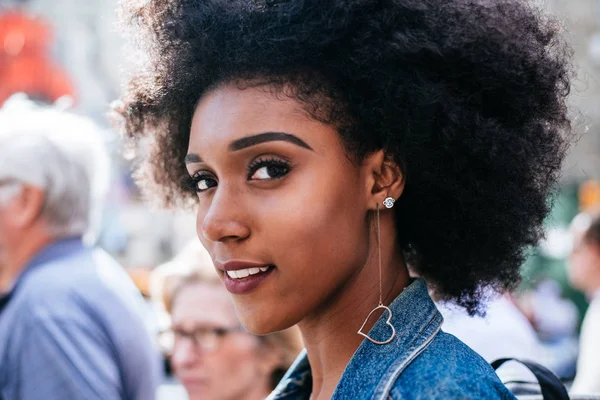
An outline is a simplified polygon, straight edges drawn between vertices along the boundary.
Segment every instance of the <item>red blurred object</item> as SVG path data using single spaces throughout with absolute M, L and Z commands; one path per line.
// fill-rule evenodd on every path
M 36 99 L 49 102 L 53 102 L 63 96 L 68 95 L 74 98 L 74 89 L 66 72 L 58 65 L 53 62 L 50 56 L 50 51 L 53 39 L 52 31 L 49 25 L 42 19 L 30 16 L 23 12 L 13 10 L 0 14 L 0 106 L 14 93 L 23 92 Z

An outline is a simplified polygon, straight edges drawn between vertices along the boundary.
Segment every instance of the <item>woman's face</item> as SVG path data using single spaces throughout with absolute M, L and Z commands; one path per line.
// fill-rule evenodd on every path
M 569 279 L 572 285 L 582 291 L 591 294 L 595 291 L 600 289 L 600 248 L 589 241 L 584 240 L 583 232 L 575 232 L 574 239 L 574 247 L 568 261 L 568 273 Z
M 369 253 L 368 201 L 372 186 L 367 169 L 350 161 L 335 129 L 308 117 L 298 101 L 257 88 L 239 89 L 234 86 L 224 86 L 204 95 L 194 113 L 186 165 L 197 186 L 199 201 L 197 229 L 200 240 L 209 252 L 227 289 L 231 292 L 241 321 L 250 331 L 262 334 L 287 328 L 309 316 L 313 317 L 353 288 L 365 284 L 360 275 Z M 240 273 L 224 271 L 240 269 Z
M 270 357 L 265 355 L 265 351 L 259 339 L 246 332 L 239 330 L 240 324 L 236 316 L 234 306 L 228 293 L 220 285 L 197 283 L 184 287 L 176 296 L 172 312 L 173 330 L 189 333 L 202 329 L 210 330 L 215 328 L 234 329 L 217 340 L 209 350 L 196 346 L 190 338 L 176 335 L 171 361 L 176 375 L 185 387 L 191 400 L 207 399 L 211 400 L 262 399 L 270 390 L 270 374 L 275 366 L 269 364 Z

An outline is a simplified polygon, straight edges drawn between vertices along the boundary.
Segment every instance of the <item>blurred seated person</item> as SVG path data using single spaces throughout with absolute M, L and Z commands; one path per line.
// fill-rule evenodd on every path
M 90 120 L 49 107 L 39 107 L 23 98 L 10 98 L 0 111 L 0 361 L 0 399 L 41 400 L 154 400 L 158 377 L 158 358 L 145 324 L 142 297 L 123 269 L 107 254 L 84 243 L 83 235 L 90 231 L 108 181 L 108 160 L 98 129 Z
M 452 334 L 469 346 L 489 362 L 502 358 L 514 358 L 536 362 L 546 367 L 559 376 L 563 376 L 563 372 L 574 362 L 577 349 L 575 340 L 566 340 L 556 344 L 547 344 L 540 339 L 534 327 L 518 305 L 517 301 L 510 292 L 503 295 L 489 293 L 486 314 L 482 316 L 470 316 L 463 310 L 444 303 L 438 303 L 437 305 L 444 318 L 443 328 L 445 332 Z M 539 389 L 536 378 L 530 371 L 520 364 L 516 363 L 506 363 L 498 371 L 498 375 L 505 384 L 511 384 L 511 390 L 520 394 L 537 393 Z M 534 385 L 525 385 L 530 382 Z M 520 387 L 514 385 L 518 383 Z
M 462 309 L 438 303 L 438 307 L 444 318 L 443 330 L 455 335 L 489 362 L 502 358 L 519 358 L 536 360 L 539 355 L 540 344 L 534 329 L 527 319 L 514 303 L 511 295 L 495 295 L 488 303 L 485 316 L 470 316 Z
M 600 393 L 600 213 L 582 213 L 575 218 L 571 228 L 574 240 L 573 250 L 569 258 L 568 265 L 569 280 L 573 286 L 586 294 L 590 301 L 581 329 L 579 357 L 577 365 L 577 373 L 571 391 L 575 393 Z
M 190 400 L 262 400 L 272 391 L 302 349 L 300 335 L 295 328 L 264 336 L 256 336 L 244 330 L 237 317 L 232 298 L 219 279 L 210 257 L 197 240 L 187 246 L 173 261 L 157 268 L 152 279 L 153 295 L 158 296 L 171 316 L 171 329 L 161 336 L 164 340 L 170 332 L 172 338 L 171 363 L 175 374 L 187 391 Z

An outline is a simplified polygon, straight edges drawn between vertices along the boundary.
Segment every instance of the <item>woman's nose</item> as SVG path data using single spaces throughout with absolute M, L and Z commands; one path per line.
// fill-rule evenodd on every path
M 208 209 L 203 215 L 202 210 L 198 210 L 198 233 L 203 235 L 203 237 L 213 242 L 235 241 L 242 240 L 250 236 L 250 229 L 246 221 L 246 211 L 239 200 L 234 196 L 223 190 L 215 194 Z
M 175 345 L 172 352 L 171 357 L 171 361 L 175 369 L 184 367 L 188 367 L 194 364 L 199 358 L 196 350 L 191 340 L 179 340 Z

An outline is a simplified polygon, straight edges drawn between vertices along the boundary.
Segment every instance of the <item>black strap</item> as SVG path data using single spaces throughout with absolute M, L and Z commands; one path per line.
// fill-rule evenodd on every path
M 564 385 L 557 376 L 552 373 L 551 371 L 537 363 L 531 361 L 527 361 L 511 358 L 502 358 L 504 359 L 499 359 L 491 363 L 492 367 L 496 370 L 507 361 L 515 361 L 520 363 L 527 367 L 535 376 L 538 381 L 541 388 L 542 395 L 544 400 L 569 400 L 570 398 L 568 393 Z
M 2 297 L 0 297 L 0 314 L 2 314 L 2 312 L 7 305 L 10 300 L 12 296 L 12 290 L 11 292 L 7 294 Z M 1 400 L 2 400 L 1 396 L 0 399 Z

